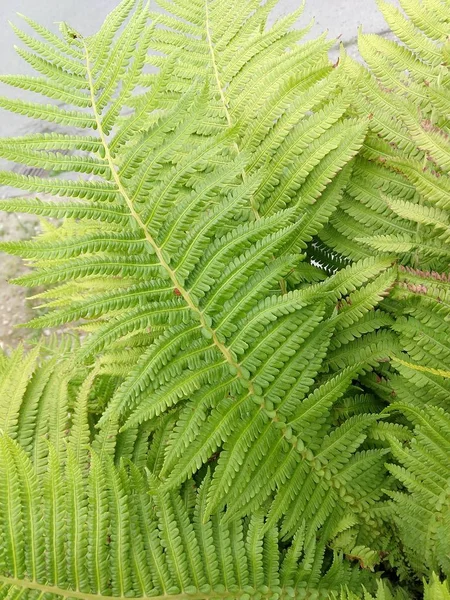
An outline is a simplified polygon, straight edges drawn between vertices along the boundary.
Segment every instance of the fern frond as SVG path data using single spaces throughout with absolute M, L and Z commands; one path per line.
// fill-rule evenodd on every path
M 0 439 L 1 465 L 4 483 L 0 498 L 2 509 L 0 521 L 2 571 L 0 575 L 3 595 L 41 593 L 51 598 L 70 597 L 78 598 L 105 597 L 190 597 L 193 593 L 200 598 L 215 596 L 238 598 L 243 594 L 271 598 L 275 592 L 281 597 L 316 589 L 328 595 L 346 585 L 358 592 L 360 585 L 348 564 L 336 556 L 332 569 L 324 564 L 322 549 L 327 541 L 325 529 L 316 543 L 316 531 L 309 527 L 298 533 L 291 551 L 284 555 L 278 547 L 276 528 L 263 532 L 263 516 L 257 514 L 248 519 L 226 523 L 221 513 L 217 513 L 205 522 L 200 517 L 209 484 L 207 476 L 197 492 L 192 492 L 194 504 L 192 513 L 178 493 L 152 494 L 152 477 L 144 475 L 132 464 L 115 467 L 109 458 L 102 460 L 92 452 L 88 476 L 83 476 L 82 467 L 70 451 L 65 466 L 52 459 L 54 452 L 50 449 L 48 473 L 36 475 L 26 454 L 14 441 L 3 434 Z M 316 562 L 313 576 L 309 564 Z M 42 484 L 51 481 L 51 487 Z
M 449 491 L 448 454 L 450 447 L 448 442 L 449 424 L 449 414 L 442 409 L 429 406 L 416 407 L 395 403 L 392 408 L 401 411 L 415 425 L 413 442 L 408 449 L 393 439 L 391 443 L 394 456 L 400 464 L 390 464 L 389 468 L 395 477 L 401 481 L 405 488 L 404 492 L 391 493 L 393 500 L 392 509 L 395 520 L 410 561 L 419 574 L 428 574 L 432 569 L 445 573 L 449 572 L 448 556 L 449 536 L 445 525 L 448 520 L 448 497 Z
M 413 50 L 423 62 L 428 63 L 434 66 L 440 64 L 442 56 L 441 55 L 439 45 L 434 43 L 427 36 L 431 29 L 435 35 L 444 24 L 441 25 L 439 19 L 433 19 L 431 23 L 428 18 L 426 28 L 429 30 L 422 33 L 423 21 L 419 16 L 421 12 L 414 10 L 413 12 L 415 16 L 414 20 L 409 20 L 396 8 L 391 4 L 380 1 L 379 6 L 392 31 L 405 43 L 405 45 Z M 405 10 L 409 17 L 412 13 L 411 11 Z M 404 6 L 407 6 L 407 1 Z
M 73 340 L 66 341 L 67 349 L 59 339 L 54 349 L 42 343 L 30 352 L 24 353 L 20 347 L 9 355 L 4 356 L 3 369 L 0 375 L 0 429 L 19 444 L 30 458 L 37 473 L 42 471 L 48 456 L 50 442 L 54 451 L 59 453 L 56 462 L 66 455 L 66 446 L 70 446 L 77 458 L 87 460 L 86 452 L 93 438 L 90 428 L 98 408 L 94 400 L 103 376 L 99 365 L 87 371 L 72 361 L 70 355 L 74 350 Z M 115 387 L 110 390 L 104 389 L 103 401 L 107 401 Z
M 125 426 L 116 443 L 128 444 L 136 432 L 174 409 L 179 412 L 162 469 L 170 487 L 181 482 L 201 467 L 224 444 L 223 459 L 213 476 L 214 500 L 209 498 L 209 513 L 221 505 L 239 466 L 249 458 L 252 477 L 259 478 L 265 494 L 273 492 L 274 459 L 268 468 L 251 451 L 259 437 L 263 445 L 274 434 L 283 453 L 296 446 L 289 419 L 301 400 L 314 390 L 335 323 L 339 323 L 343 346 L 359 333 L 357 322 L 380 301 L 391 283 L 388 277 L 351 298 L 355 305 L 333 321 L 336 304 L 387 270 L 392 260 L 364 261 L 306 289 L 290 289 L 289 276 L 302 258 L 299 253 L 335 211 L 351 172 L 347 166 L 362 145 L 368 123 L 347 117 L 353 96 L 341 90 L 339 77 L 332 72 L 319 45 L 296 45 L 303 33 L 291 30 L 296 13 L 263 30 L 272 3 L 245 5 L 237 13 L 221 4 L 194 4 L 188 14 L 183 2 L 168 3 L 175 16 L 160 17 L 170 29 L 159 28 L 158 19 L 147 27 L 148 9 L 125 0 L 93 39 L 67 32 L 84 56 L 84 83 L 77 93 L 87 90 L 98 138 L 69 136 L 65 148 L 84 152 L 66 158 L 54 151 L 64 136 L 36 139 L 3 141 L 4 154 L 25 163 L 95 175 L 95 180 L 33 179 L 8 173 L 0 175 L 2 182 L 40 192 L 75 198 L 76 202 L 29 199 L 4 201 L 6 210 L 23 209 L 43 215 L 84 219 L 80 226 L 67 219 L 56 232 L 44 233 L 37 242 L 2 246 L 33 261 L 34 272 L 15 281 L 27 285 L 60 285 L 51 293 L 50 313 L 34 320 L 31 326 L 56 325 L 86 318 L 93 333 L 77 356 L 83 359 L 112 351 L 128 340 L 148 337 L 136 365 L 118 358 L 117 367 L 110 363 L 110 373 L 130 372 L 101 419 L 97 443 L 106 449 L 117 434 L 117 425 Z M 133 98 L 148 48 L 166 53 L 153 89 Z M 259 79 L 264 60 L 274 65 L 261 88 L 262 98 L 253 106 L 242 98 Z M 55 78 L 61 66 L 47 54 L 33 63 Z M 128 100 L 136 112 L 129 117 L 119 118 Z M 197 68 L 180 69 L 187 55 Z M 69 303 L 68 292 L 76 279 L 77 293 Z M 161 88 L 173 95 L 171 103 L 161 98 Z M 370 357 L 369 364 L 376 365 L 379 354 Z M 353 334 L 342 333 L 350 326 L 356 328 Z M 302 455 L 295 449 L 294 462 Z
M 403 12 L 387 2 L 379 2 L 379 6 L 392 30 L 400 39 L 403 45 L 372 35 L 359 34 L 359 47 L 362 55 L 370 69 L 369 73 L 343 54 L 342 58 L 342 72 L 344 77 L 358 82 L 360 93 L 357 112 L 365 117 L 369 111 L 370 128 L 377 136 L 370 136 L 364 144 L 362 154 L 366 158 L 359 163 L 359 170 L 354 169 L 349 189 L 352 202 L 343 208 L 353 218 L 349 227 L 342 214 L 332 216 L 332 225 L 341 233 L 340 238 L 329 227 L 322 236 L 324 242 L 339 252 L 354 259 L 362 258 L 352 242 L 356 236 L 369 251 L 395 252 L 404 264 L 419 265 L 438 271 L 448 270 L 449 258 L 446 249 L 446 233 L 441 224 L 447 222 L 449 189 L 448 169 L 449 143 L 445 99 L 448 91 L 447 65 L 444 56 L 445 41 L 450 30 L 440 3 L 434 3 L 433 11 L 426 14 L 425 3 L 402 0 Z M 382 215 L 383 233 L 373 236 L 373 228 Z M 371 189 L 363 182 L 370 177 L 372 181 Z M 398 173 L 400 177 L 393 178 L 393 173 Z

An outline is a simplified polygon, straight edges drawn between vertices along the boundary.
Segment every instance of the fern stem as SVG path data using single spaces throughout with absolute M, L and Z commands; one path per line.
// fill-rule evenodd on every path
M 81 600 L 130 600 L 130 595 L 115 596 L 89 593 L 61 588 L 57 586 L 40 584 L 39 582 L 23 579 L 11 578 L 0 575 L 0 581 L 3 585 L 14 586 L 18 588 L 38 591 L 42 594 L 51 594 L 56 597 Z M 195 600 L 236 599 L 243 597 L 247 598 L 249 594 L 248 589 L 231 591 L 225 590 L 212 590 L 208 593 L 204 592 L 199 592 L 172 594 L 153 595 L 131 596 L 136 600 L 151 598 L 153 600 Z M 275 590 L 265 588 L 265 593 L 259 591 L 258 598 L 270 600 L 276 594 L 279 599 L 285 597 L 290 598 L 289 591 L 292 595 L 292 588 L 278 588 Z
M 218 339 L 217 333 L 209 324 L 202 310 L 194 303 L 187 290 L 183 287 L 182 282 L 178 280 L 176 272 L 172 269 L 164 258 L 162 250 L 148 230 L 141 218 L 134 208 L 132 200 L 124 186 L 118 173 L 111 154 L 107 138 L 102 126 L 102 122 L 97 107 L 94 84 L 91 66 L 91 61 L 88 48 L 84 40 L 83 41 L 90 94 L 92 108 L 97 126 L 98 133 L 104 147 L 105 157 L 111 170 L 112 176 L 117 187 L 125 202 L 132 217 L 139 226 L 144 234 L 146 240 L 152 247 L 162 268 L 167 272 L 173 284 L 174 288 L 178 290 L 186 303 L 199 320 L 202 328 L 208 332 L 212 339 L 215 345 L 224 357 L 227 363 L 235 369 L 239 378 L 245 381 L 248 381 L 243 372 L 240 364 L 234 360 L 232 354 L 225 344 Z M 250 381 L 249 386 L 249 391 L 254 394 L 253 385 Z
M 217 86 L 221 99 L 228 124 L 231 129 L 232 125 L 232 121 L 230 113 L 228 108 L 228 104 L 224 94 L 223 87 L 221 83 L 217 62 L 215 56 L 214 45 L 212 39 L 210 24 L 209 8 L 208 1 L 209 0 L 205 0 L 206 26 L 206 32 L 209 49 L 214 73 Z
M 205 15 L 206 33 L 211 60 L 215 79 L 220 96 L 226 118 L 229 128 L 233 127 L 233 124 L 226 97 L 225 98 L 224 87 L 221 82 L 219 71 L 215 54 L 214 46 L 211 33 L 210 20 L 208 0 L 205 0 Z M 256 219 L 260 219 L 260 215 L 254 203 L 253 194 L 250 197 L 250 205 Z M 237 155 L 241 155 L 241 151 L 236 141 L 232 144 L 236 151 Z M 246 182 L 247 176 L 244 168 L 241 175 L 244 183 Z
M 233 127 L 233 123 L 230 112 L 227 99 L 225 98 L 224 87 L 221 81 L 215 53 L 210 24 L 209 5 L 209 0 L 205 0 L 205 12 L 206 34 L 216 83 L 220 96 L 227 122 L 229 127 Z M 250 197 L 250 206 L 256 219 L 260 219 L 261 216 L 254 202 L 253 193 Z M 287 293 L 287 286 L 285 280 L 281 279 L 279 282 L 280 289 L 282 294 Z M 241 149 L 236 141 L 232 144 L 238 156 L 241 154 Z M 242 179 L 245 184 L 248 176 L 244 168 L 242 174 Z

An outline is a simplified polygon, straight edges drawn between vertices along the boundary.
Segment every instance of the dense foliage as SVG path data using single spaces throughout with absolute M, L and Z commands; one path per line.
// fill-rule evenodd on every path
M 1 210 L 45 216 L 36 240 L 1 243 L 1 250 L 24 257 L 31 271 L 14 282 L 32 288 L 42 307 L 27 327 L 73 328 L 24 351 L 21 347 L 0 356 L 0 598 L 106 598 L 247 599 L 297 598 L 449 600 L 450 569 L 450 124 L 450 0 L 401 0 L 402 11 L 381 1 L 380 7 L 399 42 L 360 33 L 361 65 L 342 53 L 337 65 L 330 62 L 326 37 L 302 42 L 309 28 L 295 28 L 302 10 L 269 25 L 276 0 L 160 0 L 157 13 L 138 0 L 122 0 L 97 34 L 87 39 L 64 23 L 59 36 L 27 18 L 23 30 L 13 27 L 23 45 L 17 50 L 39 76 L 1 76 L 0 81 L 50 99 L 50 103 L 0 98 L 2 108 L 53 124 L 53 132 L 0 139 L 0 157 L 41 171 L 41 175 L 0 171 L 0 183 L 28 192 L 0 202 Z

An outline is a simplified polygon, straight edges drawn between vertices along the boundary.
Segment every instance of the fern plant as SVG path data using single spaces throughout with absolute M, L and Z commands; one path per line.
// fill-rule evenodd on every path
M 447 576 L 446 472 L 432 459 L 427 481 L 417 465 L 432 448 L 446 457 L 448 353 L 448 277 L 424 269 L 446 270 L 447 119 L 445 115 L 447 46 L 442 33 L 449 21 L 442 10 L 429 22 L 421 5 L 404 0 L 413 22 L 438 43 L 426 42 L 398 13 L 391 22 L 412 49 L 388 44 L 376 47 L 371 74 L 342 56 L 340 66 L 329 63 L 326 37 L 299 44 L 306 31 L 293 28 L 301 9 L 270 27 L 266 23 L 277 1 L 160 0 L 161 14 L 137 0 L 122 0 L 96 35 L 86 38 L 63 23 L 60 36 L 25 18 L 36 36 L 13 27 L 25 48 L 17 50 L 40 76 L 3 76 L 0 81 L 51 99 L 51 104 L 1 98 L 1 108 L 60 125 L 57 132 L 0 140 L 0 157 L 44 171 L 39 177 L 2 171 L 0 183 L 28 192 L 1 202 L 0 208 L 43 216 L 42 233 L 30 242 L 5 242 L 0 249 L 24 257 L 32 271 L 15 282 L 38 289 L 42 312 L 28 327 L 73 326 L 84 334 L 43 343 L 27 354 L 20 349 L 0 359 L 0 468 L 5 484 L 0 492 L 0 597 L 93 598 L 111 597 L 276 598 L 285 597 L 348 598 L 404 598 L 417 593 L 419 576 L 430 579 L 425 594 L 447 594 L 434 573 Z M 428 411 L 414 431 L 408 426 L 425 394 L 430 397 Z M 391 584 L 379 579 L 383 571 L 402 580 Z M 413 115 L 417 97 L 427 121 Z M 399 106 L 406 131 L 393 117 Z M 396 95 L 385 87 L 397 77 Z M 380 236 L 372 236 L 373 225 L 383 226 Z M 381 53 L 391 51 L 388 70 Z M 426 544 L 426 552 L 418 554 L 415 544 Z M 430 69 L 433 85 L 421 76 Z M 427 513 L 419 528 L 413 519 Z
M 3 208 L 67 218 L 59 228 L 47 228 L 37 241 L 2 246 L 31 260 L 35 271 L 18 282 L 32 286 L 60 284 L 43 294 L 54 310 L 30 323 L 40 327 L 87 319 L 91 335 L 79 353 L 80 361 L 118 347 L 135 351 L 127 367 L 120 359 L 115 375 L 128 374 L 97 425 L 135 437 L 141 425 L 169 413 L 176 416 L 159 475 L 164 489 L 181 484 L 222 448 L 206 505 L 208 514 L 227 503 L 230 514 L 243 515 L 267 502 L 275 491 L 270 524 L 285 514 L 284 535 L 292 535 L 305 516 L 306 506 L 292 501 L 305 482 L 321 477 L 316 503 L 328 499 L 317 519 L 322 524 L 347 484 L 367 464 L 382 460 L 363 453 L 354 457 L 375 417 L 360 415 L 334 432 L 328 409 L 361 370 L 384 358 L 386 345 L 375 344 L 363 358 L 345 355 L 346 342 L 360 336 L 359 320 L 379 302 L 395 280 L 390 259 L 364 261 L 313 286 L 324 277 L 319 269 L 302 264 L 302 250 L 335 208 L 352 169 L 348 163 L 361 145 L 367 125 L 346 115 L 352 96 L 340 89 L 339 79 L 325 62 L 323 42 L 290 49 L 300 34 L 288 30 L 295 16 L 275 25 L 271 34 L 260 30 L 271 4 L 233 14 L 225 32 L 220 29 L 225 4 L 213 2 L 214 11 L 192 12 L 199 35 L 185 25 L 183 3 L 173 4 L 174 17 L 163 16 L 146 25 L 151 14 L 142 5 L 123 1 L 96 36 L 87 40 L 72 30 L 65 31 L 68 58 L 49 58 L 51 52 L 60 55 L 48 33 L 46 46 L 18 33 L 41 57 L 29 59 L 52 81 L 58 82 L 60 70 L 73 74 L 78 94 L 84 94 L 90 109 L 78 124 L 96 130 L 97 136 L 36 136 L 4 141 L 4 156 L 46 168 L 57 157 L 59 170 L 78 171 L 92 176 L 87 180 L 55 178 L 37 179 L 5 172 L 0 175 L 1 182 L 71 200 L 15 199 L 2 203 Z M 270 81 L 265 83 L 265 100 L 249 110 L 243 99 L 269 60 L 274 66 Z M 229 64 L 227 52 L 248 43 L 249 59 L 222 83 L 221 71 Z M 149 48 L 160 52 L 167 47 L 167 54 L 150 83 L 142 71 Z M 183 65 L 180 55 L 195 54 L 201 36 L 204 77 Z M 234 32 L 220 65 L 216 49 Z M 338 331 L 329 363 L 324 360 L 333 330 Z M 324 424 L 316 441 L 312 437 L 314 415 Z M 377 489 L 378 471 L 374 466 L 374 480 L 367 479 L 368 491 Z M 56 154 L 60 143 L 80 156 Z M 3 106 L 22 111 L 23 103 L 5 100 Z M 332 372 L 345 365 L 345 373 L 333 379 Z M 336 304 L 353 292 L 349 298 L 336 314 Z M 147 82 L 150 91 L 132 93 Z M 29 86 L 14 77 L 10 84 Z M 314 55 L 314 68 L 304 57 Z M 369 325 L 371 331 L 379 327 L 377 320 Z

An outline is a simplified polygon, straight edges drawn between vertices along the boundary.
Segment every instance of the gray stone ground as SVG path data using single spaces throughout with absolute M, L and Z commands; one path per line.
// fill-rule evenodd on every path
M 57 28 L 56 21 L 66 21 L 85 35 L 94 33 L 108 12 L 117 4 L 117 0 L 0 0 L 0 73 L 26 73 L 26 66 L 14 50 L 15 36 L 8 25 L 8 19 L 19 25 L 20 20 L 15 13 L 20 12 L 51 28 Z M 300 23 L 307 24 L 314 17 L 315 23 L 308 37 L 314 37 L 327 29 L 331 38 L 340 38 L 352 56 L 357 56 L 356 39 L 358 26 L 362 24 L 364 31 L 374 33 L 385 33 L 386 25 L 376 6 L 376 0 L 306 0 L 306 8 Z M 23 338 L 26 330 L 13 328 L 14 324 L 26 322 L 31 314 L 30 302 L 26 302 L 26 292 L 20 288 L 11 286 L 6 281 L 24 271 L 23 267 L 18 259 L 0 254 L 0 347 L 5 344 L 15 344 Z M 0 213 L 0 239 L 26 239 L 35 233 L 36 222 L 32 219 L 23 215 L 7 215 Z M 0 110 L 0 137 L 18 135 L 35 130 L 38 124 Z M 302 0 L 281 0 L 273 15 L 274 19 L 297 8 Z M 7 95 L 18 97 L 24 93 L 10 88 Z M 6 196 L 7 190 L 0 189 L 0 198 Z M 0 94 L 5 93 L 5 87 L 0 85 Z

